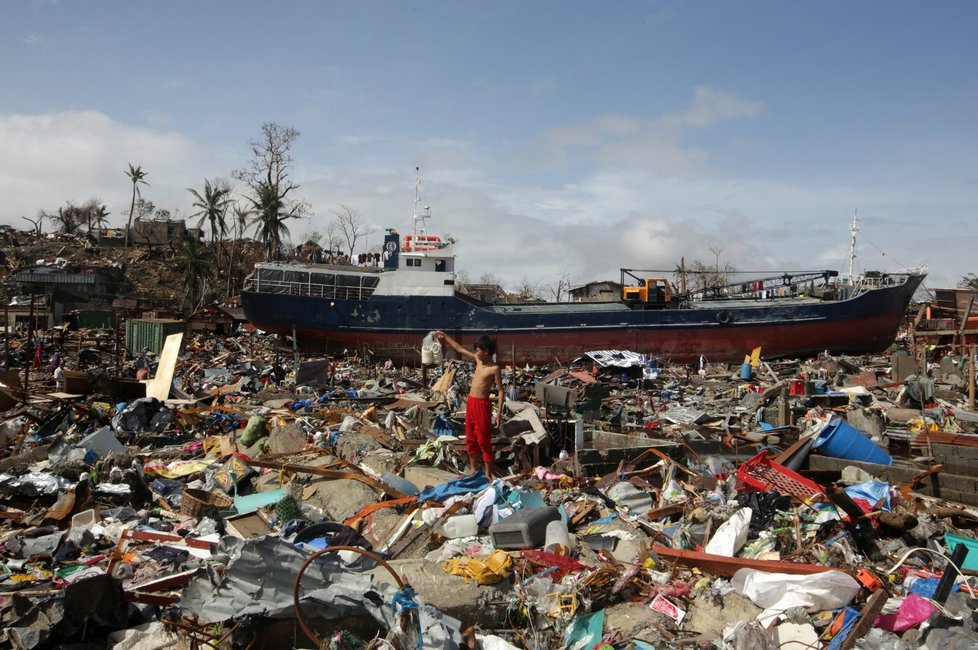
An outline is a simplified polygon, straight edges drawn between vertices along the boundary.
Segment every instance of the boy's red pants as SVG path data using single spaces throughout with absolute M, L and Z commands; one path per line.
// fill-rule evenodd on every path
M 480 456 L 484 462 L 492 462 L 494 458 L 491 441 L 492 404 L 488 398 L 480 398 L 469 395 L 467 399 L 465 423 L 466 427 L 466 449 L 469 456 Z

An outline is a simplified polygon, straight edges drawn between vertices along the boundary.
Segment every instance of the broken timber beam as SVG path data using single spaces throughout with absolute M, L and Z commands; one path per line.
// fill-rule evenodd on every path
M 870 596 L 862 610 L 860 615 L 848 634 L 839 647 L 839 650 L 850 650 L 855 647 L 856 641 L 864 636 L 874 624 L 876 619 L 889 598 L 889 594 L 883 589 L 879 589 Z

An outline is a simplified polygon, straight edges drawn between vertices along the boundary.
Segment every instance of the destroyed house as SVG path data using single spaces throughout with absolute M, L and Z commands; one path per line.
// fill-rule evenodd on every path
M 978 292 L 973 289 L 955 288 L 951 289 L 933 289 L 934 300 L 922 310 L 915 328 L 915 336 L 926 339 L 932 344 L 937 345 L 978 343 Z
M 50 298 L 48 303 L 51 315 L 56 322 L 62 320 L 64 315 L 74 310 L 99 305 L 108 305 L 121 287 L 123 278 L 122 269 L 110 267 L 84 267 L 65 264 L 59 265 L 50 265 L 44 264 L 23 268 L 16 274 L 17 291 L 22 295 L 44 295 Z
M 136 218 L 132 227 L 131 244 L 162 245 L 171 242 L 178 242 L 194 238 L 200 240 L 204 232 L 199 228 L 187 227 L 185 220 L 157 219 L 144 219 Z
M 233 333 L 237 325 L 233 316 L 223 307 L 216 305 L 206 305 L 194 313 L 188 320 L 191 333 L 206 333 L 224 335 L 228 335 Z
M 32 296 L 15 296 L 4 308 L 5 325 L 10 332 L 19 329 L 48 329 L 53 326 L 54 322 L 47 295 L 34 295 L 32 304 Z
M 505 303 L 508 297 L 502 287 L 496 284 L 465 284 L 460 286 L 460 292 L 470 297 L 492 304 Z
M 571 301 L 578 302 L 600 302 L 617 300 L 621 294 L 621 284 L 613 281 L 595 281 L 573 288 L 568 291 Z

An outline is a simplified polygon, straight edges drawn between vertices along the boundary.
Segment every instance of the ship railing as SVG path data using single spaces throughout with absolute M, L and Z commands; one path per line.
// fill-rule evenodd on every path
M 261 293 L 300 296 L 306 296 L 327 299 L 362 300 L 368 298 L 374 293 L 376 286 L 376 278 L 358 278 L 359 284 L 348 285 L 336 283 L 328 284 L 261 279 L 253 274 L 245 281 L 245 288 Z M 339 276 L 348 280 L 351 276 Z

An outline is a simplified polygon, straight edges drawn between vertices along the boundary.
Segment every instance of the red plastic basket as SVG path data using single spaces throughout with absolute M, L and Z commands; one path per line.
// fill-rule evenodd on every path
M 767 451 L 763 451 L 740 466 L 737 473 L 739 483 L 744 487 L 764 492 L 772 491 L 806 500 L 817 494 L 824 494 L 824 489 L 816 483 L 777 463 L 767 458 Z

